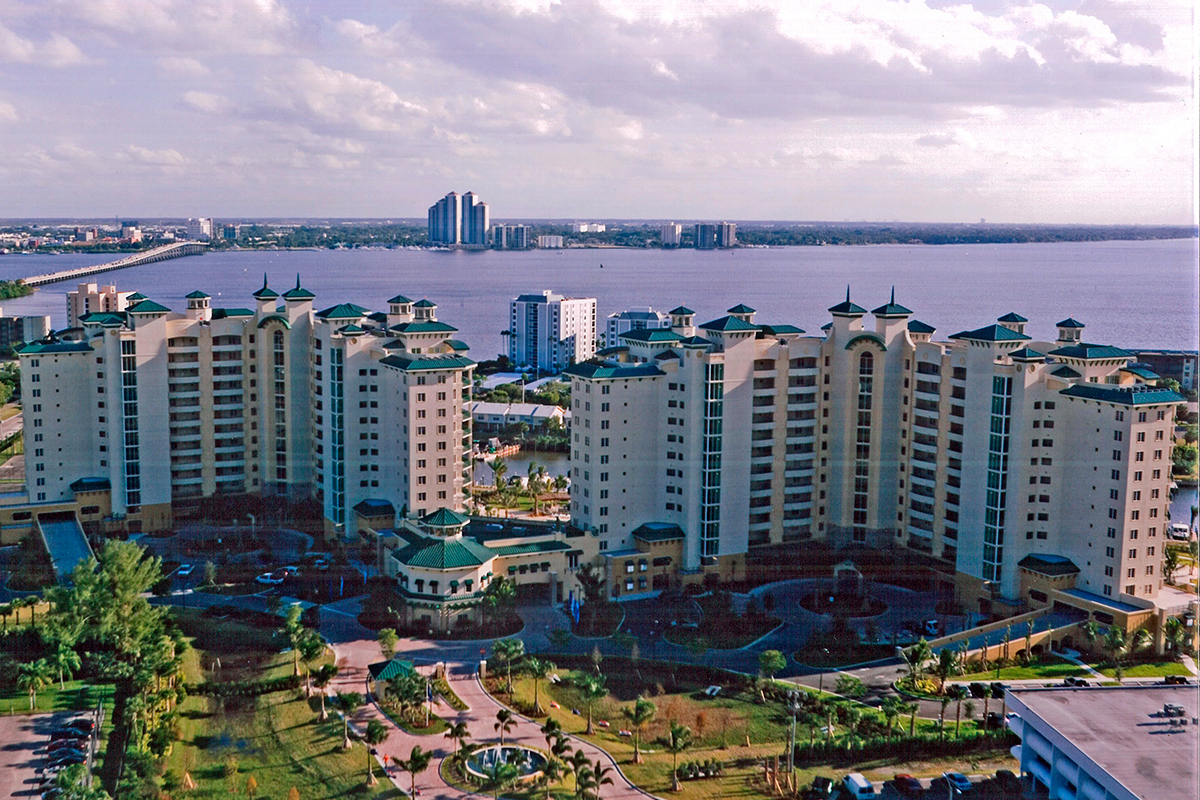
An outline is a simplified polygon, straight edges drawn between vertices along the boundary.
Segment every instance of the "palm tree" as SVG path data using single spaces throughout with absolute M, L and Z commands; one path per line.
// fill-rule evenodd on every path
M 1167 546 L 1164 552 L 1163 563 L 1163 572 L 1166 583 L 1173 585 L 1175 573 L 1179 566 L 1180 562 L 1179 551 L 1175 548 Z
M 551 790 L 551 786 L 562 778 L 563 768 L 557 760 L 548 760 L 542 769 L 542 778 L 546 791 L 546 800 L 550 800 Z
M 344 732 L 343 749 L 349 749 L 351 746 L 351 741 L 349 737 L 349 720 L 356 710 L 363 705 L 363 698 L 361 694 L 352 692 L 348 693 L 343 693 L 339 692 L 336 696 L 336 701 L 337 705 L 343 714 L 344 726 Z
M 909 675 L 915 684 L 922 676 L 925 664 L 932 656 L 932 649 L 925 639 L 921 638 L 918 642 L 902 652 L 903 657 L 909 670 Z
M 306 697 L 312 698 L 311 664 L 324 654 L 325 644 L 318 631 L 305 629 L 299 643 L 300 659 L 305 663 L 305 687 Z
M 1082 625 L 1082 632 L 1085 640 L 1089 646 L 1089 650 L 1091 650 L 1100 637 L 1100 629 L 1098 624 L 1094 620 L 1090 620 Z
M 529 657 L 525 663 L 525 669 L 530 674 L 534 681 L 535 694 L 534 697 L 534 715 L 544 713 L 539 701 L 539 684 L 540 680 L 546 678 L 549 673 L 557 669 L 556 665 L 550 661 L 533 657 Z
M 293 653 L 293 675 L 298 677 L 300 673 L 299 664 L 299 644 L 304 628 L 301 621 L 302 615 L 302 610 L 299 605 L 291 605 L 287 612 L 284 624 L 276 633 L 286 636 Z
M 944 647 L 939 651 L 937 662 L 933 669 L 933 673 L 939 680 L 938 694 L 943 694 L 945 690 L 945 683 L 948 678 L 957 673 L 958 663 L 958 653 L 949 647 Z
M 668 737 L 667 748 L 672 754 L 673 761 L 672 766 L 672 791 L 680 791 L 681 787 L 678 774 L 677 761 L 678 754 L 689 748 L 691 744 L 691 734 L 690 729 L 676 722 L 671 722 Z
M 956 702 L 956 724 L 955 735 L 958 739 L 961 718 L 962 704 L 963 700 L 968 696 L 968 692 L 967 688 L 957 683 L 950 688 L 950 695 Z
M 498 798 L 500 789 L 516 778 L 518 773 L 515 767 L 498 757 L 487 770 L 487 777 L 493 788 L 494 792 L 494 798 Z
M 7 620 L 14 610 L 10 604 L 0 605 L 0 616 L 3 620 L 3 631 L 7 633 Z
M 585 674 L 576 681 L 576 686 L 586 704 L 587 712 L 587 726 L 584 735 L 594 735 L 592 711 L 594 702 L 607 695 L 606 680 L 603 675 Z
M 339 669 L 336 665 L 326 664 L 317 669 L 312 676 L 312 683 L 318 690 L 320 701 L 320 710 L 319 719 L 323 721 L 327 720 L 328 716 L 326 708 L 326 694 L 325 690 L 337 674 Z
M 1172 651 L 1177 654 L 1183 649 L 1183 645 L 1186 640 L 1187 634 L 1186 629 L 1179 617 L 1169 617 L 1164 624 L 1164 637 L 1171 646 Z
M 38 691 L 49 685 L 52 681 L 52 669 L 49 663 L 44 659 L 39 660 L 18 665 L 17 687 L 28 692 L 30 701 L 30 710 L 36 709 L 36 695 Z
M 571 756 L 566 759 L 565 763 L 571 771 L 575 778 L 576 788 L 576 796 L 580 796 L 581 790 L 580 786 L 581 780 L 581 776 L 585 771 L 590 773 L 590 762 L 587 753 L 581 749 L 572 752 Z
M 594 792 L 594 800 L 599 800 L 601 790 L 604 785 L 612 785 L 613 781 L 609 774 L 613 772 L 613 767 L 605 767 L 600 760 L 597 760 L 591 770 L 592 784 L 592 788 Z
M 419 745 L 415 745 L 410 753 L 410 757 L 406 760 L 399 762 L 400 768 L 410 773 L 410 798 L 416 796 L 415 783 L 415 777 L 423 772 L 429 767 L 433 753 L 422 750 Z
M 72 677 L 76 670 L 81 668 L 81 658 L 74 647 L 63 641 L 57 641 L 48 660 L 51 666 L 57 670 L 60 683 L 60 690 L 65 689 L 64 677 Z
M 560 732 L 555 737 L 553 743 L 549 745 L 551 754 L 557 759 L 561 760 L 565 760 L 566 756 L 572 749 L 570 740 L 564 733 Z
M 944 722 L 946 709 L 952 699 L 950 696 L 944 694 L 937 699 L 940 704 L 939 721 L 939 739 L 944 738 L 945 727 Z
M 494 730 L 499 733 L 501 749 L 504 745 L 504 737 L 506 733 L 510 733 L 516 727 L 516 722 L 511 711 L 507 709 L 502 709 L 497 712 L 496 716 L 497 722 L 493 724 Z
M 901 714 L 904 702 L 899 696 L 893 695 L 888 695 L 881 700 L 880 710 L 885 722 L 886 727 L 889 733 L 889 740 L 894 732 L 894 731 L 899 718 Z
M 557 720 L 552 717 L 548 717 L 547 720 L 540 730 L 544 737 L 548 748 L 551 747 L 553 741 L 557 740 L 563 733 L 561 725 Z
M 444 738 L 453 740 L 457 743 L 456 752 L 460 752 L 462 748 L 464 741 L 470 737 L 469 731 L 465 722 L 459 721 L 450 726 L 444 735 Z
M 1104 636 L 1104 641 L 1105 645 L 1112 654 L 1114 665 L 1119 666 L 1122 657 L 1129 644 L 1128 638 L 1125 629 L 1114 625 L 1110 625 Z
M 915 732 L 915 720 L 920 707 L 918 703 L 914 702 L 905 702 L 900 707 L 901 713 L 905 713 L 910 715 L 910 730 L 909 732 L 910 738 L 914 736 Z
M 504 476 L 508 470 L 507 464 L 500 458 L 496 458 L 492 463 L 492 467 L 494 474 L 494 484 L 497 489 L 504 487 Z
M 642 758 L 640 750 L 640 735 L 642 730 L 654 717 L 658 708 L 649 700 L 639 696 L 631 707 L 622 708 L 622 715 L 631 723 L 634 745 L 634 763 L 642 763 Z
M 1004 650 L 1004 662 L 1009 663 L 1011 659 L 1010 649 L 1012 640 L 1012 634 L 1011 623 L 1005 627 L 1005 635 L 1003 640 Z
M 514 638 L 498 640 L 492 644 L 493 655 L 504 663 L 507 669 L 507 693 L 511 695 L 513 691 L 512 680 L 512 662 L 525 656 L 525 648 L 522 640 Z
M 377 720 L 371 719 L 368 724 L 363 737 L 366 746 L 368 786 L 374 786 L 378 783 L 372 765 L 372 750 L 378 745 L 383 743 L 389 737 L 389 732 L 385 726 Z

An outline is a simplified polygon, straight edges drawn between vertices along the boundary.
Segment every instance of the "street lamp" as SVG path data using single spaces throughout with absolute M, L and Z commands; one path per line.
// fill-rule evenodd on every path
M 791 722 L 790 743 L 788 753 L 789 777 L 794 777 L 794 757 L 796 745 L 796 726 L 797 718 L 801 709 L 799 701 L 800 694 L 798 690 L 792 690 L 788 691 L 788 712 L 791 717 Z

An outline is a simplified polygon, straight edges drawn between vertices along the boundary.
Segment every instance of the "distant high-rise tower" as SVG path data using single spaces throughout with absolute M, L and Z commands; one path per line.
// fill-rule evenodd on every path
M 679 245 L 682 232 L 682 227 L 679 223 L 671 223 L 663 224 L 660 228 L 661 242 L 664 247 L 670 246 L 675 247 Z
M 727 222 L 717 224 L 716 237 L 717 248 L 731 248 L 735 246 L 737 241 L 736 236 L 736 224 Z
M 712 223 L 697 223 L 694 227 L 695 247 L 698 249 L 714 249 L 717 245 L 717 226 Z
M 487 204 L 480 201 L 473 191 L 460 196 L 455 192 L 451 192 L 428 209 L 428 238 L 431 243 L 454 245 L 458 244 L 486 246 L 488 242 L 489 220 L 489 209 Z

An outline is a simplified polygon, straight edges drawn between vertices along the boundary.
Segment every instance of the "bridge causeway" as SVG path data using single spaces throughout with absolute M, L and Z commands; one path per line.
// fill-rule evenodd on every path
M 141 252 L 133 254 L 112 262 L 32 276 L 19 280 L 26 286 L 37 287 L 63 281 L 86 277 L 112 270 L 122 269 L 174 258 L 205 253 L 207 249 L 207 244 L 196 242 L 179 242 L 160 246 Z

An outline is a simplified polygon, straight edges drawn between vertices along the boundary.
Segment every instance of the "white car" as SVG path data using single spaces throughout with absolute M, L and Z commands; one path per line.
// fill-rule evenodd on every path
M 268 585 L 279 585 L 283 583 L 285 578 L 283 573 L 264 573 L 264 574 L 257 576 L 255 580 L 260 583 Z
M 176 573 L 178 577 L 186 577 L 192 574 L 195 567 L 191 564 L 182 564 L 178 569 Z

